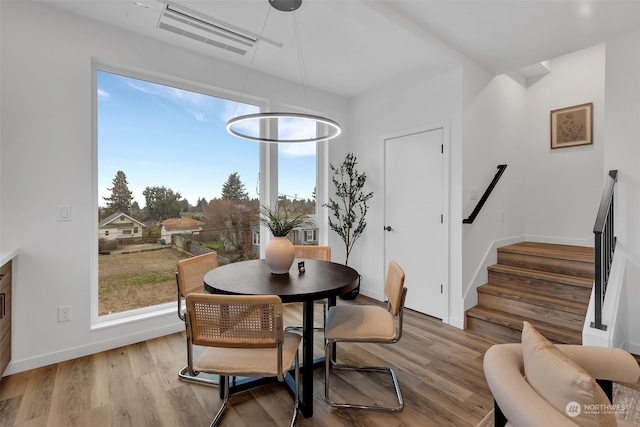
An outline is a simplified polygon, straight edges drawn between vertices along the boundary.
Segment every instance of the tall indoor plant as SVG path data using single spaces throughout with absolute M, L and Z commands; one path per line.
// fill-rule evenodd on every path
M 363 189 L 367 178 L 365 173 L 359 173 L 356 167 L 358 158 L 352 153 L 347 153 L 343 162 L 335 168 L 332 163 L 329 168 L 333 174 L 332 179 L 335 189 L 336 199 L 330 198 L 328 203 L 324 205 L 330 209 L 329 224 L 330 228 L 337 233 L 344 242 L 346 254 L 345 265 L 348 265 L 349 257 L 355 243 L 363 233 L 367 224 L 365 219 L 368 208 L 367 202 L 373 197 L 373 192 L 364 193 Z M 344 296 L 344 298 L 355 298 L 359 291 L 359 285 L 351 295 Z
M 294 213 L 290 211 L 281 203 L 277 203 L 275 208 L 271 208 L 267 206 L 261 206 L 260 222 L 269 229 L 274 237 L 265 247 L 265 261 L 272 274 L 287 274 L 292 264 L 295 257 L 295 251 L 292 243 L 287 237 L 288 233 L 294 229 L 304 224 L 307 220 L 308 215 L 305 213 Z

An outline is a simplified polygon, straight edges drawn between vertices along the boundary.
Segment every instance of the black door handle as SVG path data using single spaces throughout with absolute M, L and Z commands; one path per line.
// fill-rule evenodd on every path
M 383 228 L 385 229 L 384 230 L 388 231 L 392 231 L 392 227 L 391 226 L 387 226 Z

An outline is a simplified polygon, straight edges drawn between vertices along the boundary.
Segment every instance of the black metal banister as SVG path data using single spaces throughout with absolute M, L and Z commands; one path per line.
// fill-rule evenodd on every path
M 605 184 L 593 231 L 594 235 L 595 250 L 594 259 L 595 264 L 594 291 L 595 295 L 594 320 L 590 325 L 594 329 L 606 330 L 607 326 L 602 323 L 602 307 L 604 302 L 613 256 L 615 250 L 616 238 L 614 232 L 614 188 L 617 181 L 617 170 L 612 170 L 608 173 L 609 178 Z
M 469 224 L 473 223 L 473 222 L 485 203 L 491 193 L 502 175 L 507 166 L 506 164 L 502 164 L 497 166 L 498 170 L 492 181 L 479 201 L 475 208 L 471 214 L 467 219 L 463 219 L 463 224 Z

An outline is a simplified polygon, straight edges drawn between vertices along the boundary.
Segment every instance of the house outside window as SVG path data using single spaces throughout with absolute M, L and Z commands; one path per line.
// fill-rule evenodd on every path
M 317 240 L 316 234 L 316 230 L 306 230 L 306 236 L 305 241 L 313 241 Z

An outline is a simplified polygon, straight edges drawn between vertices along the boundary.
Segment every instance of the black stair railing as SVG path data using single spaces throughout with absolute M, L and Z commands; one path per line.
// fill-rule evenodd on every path
M 594 329 L 606 330 L 607 326 L 602 323 L 602 309 L 606 293 L 607 286 L 616 243 L 616 238 L 614 234 L 614 188 L 617 181 L 617 170 L 610 170 L 603 193 L 594 227 L 595 251 L 595 264 L 594 291 L 595 295 L 594 320 L 590 325 Z
M 492 181 L 478 202 L 475 208 L 467 219 L 463 219 L 463 224 L 469 224 L 473 223 L 473 222 L 480 211 L 499 180 L 507 166 L 506 164 L 502 164 L 497 166 L 498 170 Z

